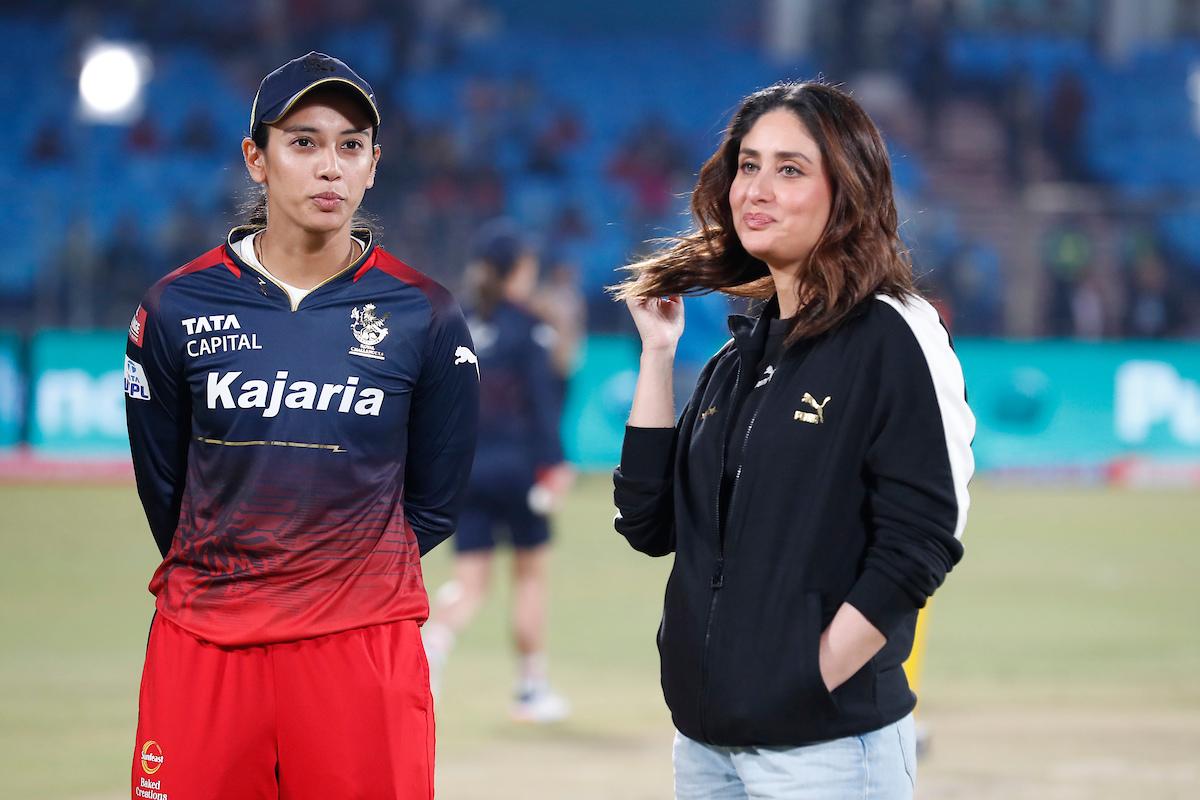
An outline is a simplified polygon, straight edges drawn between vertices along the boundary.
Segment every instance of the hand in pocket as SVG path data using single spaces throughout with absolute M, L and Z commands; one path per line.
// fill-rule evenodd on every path
M 829 625 L 821 634 L 818 653 L 818 665 L 820 674 L 828 691 L 832 692 L 852 676 L 883 648 L 887 641 L 885 636 L 866 619 L 858 610 L 848 603 L 843 603 Z

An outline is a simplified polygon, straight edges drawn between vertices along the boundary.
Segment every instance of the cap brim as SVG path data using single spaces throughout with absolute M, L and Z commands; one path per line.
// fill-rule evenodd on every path
M 292 96 L 277 115 L 271 119 L 262 119 L 259 124 L 274 124 L 286 116 L 295 105 L 306 95 L 315 89 L 332 84 L 341 84 L 353 90 L 357 97 L 361 98 L 366 107 L 370 109 L 373 125 L 377 127 L 381 122 L 380 114 L 373 100 L 361 87 L 349 80 L 339 77 L 322 78 L 310 84 Z

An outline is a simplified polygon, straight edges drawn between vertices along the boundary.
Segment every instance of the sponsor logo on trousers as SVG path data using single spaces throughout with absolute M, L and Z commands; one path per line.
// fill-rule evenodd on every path
M 147 774 L 154 774 L 161 768 L 164 762 L 163 752 L 161 747 L 155 740 L 148 740 L 142 745 L 140 761 L 143 771 Z
M 134 790 L 135 796 L 149 800 L 169 800 L 168 793 L 161 791 L 161 780 L 152 781 L 145 778 L 139 778 L 139 784 Z

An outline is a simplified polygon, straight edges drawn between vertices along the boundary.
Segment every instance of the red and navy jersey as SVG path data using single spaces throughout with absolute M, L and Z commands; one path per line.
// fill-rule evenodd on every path
M 225 243 L 163 278 L 148 291 L 130 326 L 125 373 L 127 417 L 138 491 L 163 559 L 150 584 L 159 613 L 204 640 L 227 646 L 287 641 L 402 619 L 425 620 L 428 610 L 419 557 L 454 531 L 461 494 L 470 472 L 478 418 L 478 366 L 462 311 L 446 289 L 376 246 L 367 230 L 354 232 L 368 242 L 360 259 L 312 290 L 294 307 L 284 288 L 240 260 L 232 244 L 252 231 L 239 227 Z

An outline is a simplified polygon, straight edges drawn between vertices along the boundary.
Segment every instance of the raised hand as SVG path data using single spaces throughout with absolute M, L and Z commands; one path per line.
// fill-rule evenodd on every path
M 643 352 L 664 352 L 673 354 L 679 339 L 684 329 L 684 315 L 683 300 L 679 295 L 662 298 L 630 298 L 626 302 L 641 338 Z
M 684 329 L 684 317 L 683 300 L 679 295 L 665 298 L 634 298 L 626 301 L 642 341 L 642 351 L 629 424 L 636 427 L 670 427 L 674 425 L 673 364 L 677 343 Z

